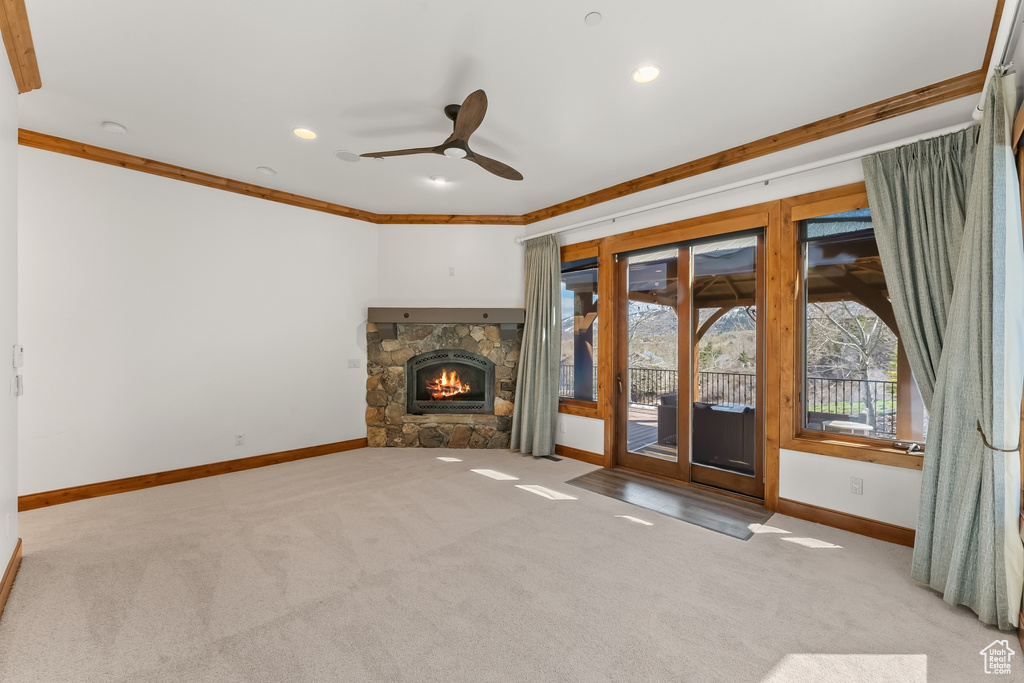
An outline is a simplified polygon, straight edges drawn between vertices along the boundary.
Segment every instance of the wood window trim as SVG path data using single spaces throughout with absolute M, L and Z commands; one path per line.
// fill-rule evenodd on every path
M 780 321 L 781 325 L 780 382 L 780 448 L 785 449 L 919 470 L 923 467 L 923 455 L 912 454 L 887 446 L 880 440 L 803 429 L 800 396 L 803 373 L 802 368 L 803 316 L 801 308 L 803 280 L 801 273 L 801 243 L 799 231 L 799 221 L 809 218 L 858 209 L 868 208 L 866 185 L 862 182 L 784 199 L 781 204 L 782 279 Z M 910 383 L 909 375 L 904 375 L 898 382 Z
M 559 397 L 558 413 L 603 420 L 602 386 L 600 364 L 598 360 L 598 383 L 596 389 L 597 398 L 593 401 Z M 590 258 L 598 258 L 601 240 L 592 240 L 560 247 L 560 263 Z M 601 297 L 601 282 L 604 276 L 599 262 L 598 267 L 598 338 L 601 339 L 602 329 L 603 301 Z

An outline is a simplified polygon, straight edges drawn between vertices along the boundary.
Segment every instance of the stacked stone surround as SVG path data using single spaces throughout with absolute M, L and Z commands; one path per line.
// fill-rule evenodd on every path
M 366 418 L 368 446 L 373 447 L 488 448 L 500 449 L 509 447 L 522 333 L 520 325 L 515 339 L 501 339 L 499 325 L 453 324 L 397 324 L 397 339 L 381 339 L 377 325 L 370 322 L 367 326 L 367 399 Z M 406 413 L 407 388 L 404 363 L 414 356 L 439 349 L 461 349 L 485 356 L 495 364 L 494 399 L 495 415 L 470 414 L 441 414 L 411 415 Z

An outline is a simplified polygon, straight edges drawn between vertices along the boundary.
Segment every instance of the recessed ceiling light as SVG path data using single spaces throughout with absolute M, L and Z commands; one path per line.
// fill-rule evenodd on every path
M 360 161 L 360 156 L 353 152 L 344 150 L 340 150 L 335 152 L 335 156 L 339 159 L 343 161 L 352 163 Z
M 455 146 L 447 148 L 443 150 L 444 155 L 450 158 L 459 159 L 465 158 L 467 154 L 466 150 L 459 147 L 453 147 Z
M 275 175 L 277 174 L 276 170 L 270 167 L 266 166 L 259 166 L 256 170 L 261 173 L 265 175 Z
M 448 184 L 449 180 L 446 176 L 435 175 L 430 177 L 431 181 L 438 185 L 443 185 Z
M 127 133 L 126 127 L 122 125 L 115 122 L 108 121 L 104 121 L 101 125 L 102 128 L 109 133 L 122 135 Z
M 590 12 L 585 16 L 584 21 L 587 26 L 595 26 L 600 23 L 602 19 L 602 15 L 598 12 Z
M 316 139 L 317 135 L 314 131 L 304 128 L 294 128 L 293 132 L 296 136 L 308 140 Z
M 635 82 L 643 84 L 651 82 L 658 78 L 660 74 L 660 68 L 655 65 L 646 65 L 635 69 L 632 73 L 632 77 Z

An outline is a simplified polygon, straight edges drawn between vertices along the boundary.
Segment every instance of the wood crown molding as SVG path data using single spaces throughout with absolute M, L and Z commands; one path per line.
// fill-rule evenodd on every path
M 272 465 L 313 457 L 363 448 L 368 445 L 365 437 L 351 440 L 320 445 L 226 461 L 90 484 L 19 496 L 19 512 L 65 503 L 131 491 Z
M 0 0 L 0 30 L 19 93 L 24 93 L 41 87 L 41 79 L 24 0 Z
M 879 521 L 779 497 L 777 513 L 825 525 L 896 544 L 913 547 L 916 532 L 912 529 Z
M 132 155 L 101 147 L 24 129 L 19 129 L 19 145 L 62 154 L 212 188 L 376 224 L 459 224 L 524 225 L 522 217 L 512 216 L 409 214 L 378 214 L 300 195 L 264 187 L 163 162 Z
M 214 188 L 376 224 L 424 224 L 527 225 L 801 145 L 981 92 L 984 85 L 1005 0 L 998 0 L 982 66 L 977 70 L 713 154 L 521 215 L 397 214 L 379 214 L 247 183 L 32 131 L 19 130 L 19 144 Z M 34 79 L 26 82 L 28 90 L 39 87 L 39 78 L 23 0 L 0 0 L 0 26 L 16 78 L 23 62 Z M 19 91 L 26 92 L 19 79 Z
M 19 569 L 22 557 L 22 539 L 18 538 L 17 542 L 0 584 L 0 617 L 2 615 Z
M 522 215 L 396 214 L 380 214 L 252 184 L 38 132 L 19 129 L 19 144 L 168 178 L 376 224 L 426 225 L 459 224 L 523 226 L 743 162 L 980 92 L 984 81 L 984 71 L 979 70 L 777 134 Z

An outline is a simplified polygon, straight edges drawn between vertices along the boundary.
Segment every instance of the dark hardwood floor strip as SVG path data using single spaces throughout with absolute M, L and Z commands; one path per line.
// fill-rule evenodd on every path
M 22 557 L 22 540 L 18 538 L 14 551 L 6 568 L 0 588 L 0 617 L 2 617 L 3 612 L 11 591 L 17 574 L 19 570 Z
M 783 498 L 778 499 L 778 513 L 833 527 L 896 544 L 913 547 L 916 534 L 915 530 L 816 506 Z
M 367 447 L 367 438 L 351 440 L 326 444 L 173 470 L 26 495 L 19 497 L 19 512 L 70 502 L 218 475 L 362 448 Z
M 676 486 L 660 480 L 621 470 L 600 469 L 570 480 L 568 484 L 622 501 L 742 540 L 747 540 L 754 534 L 749 525 L 763 523 L 773 514 L 759 505 L 723 496 L 690 487 Z

